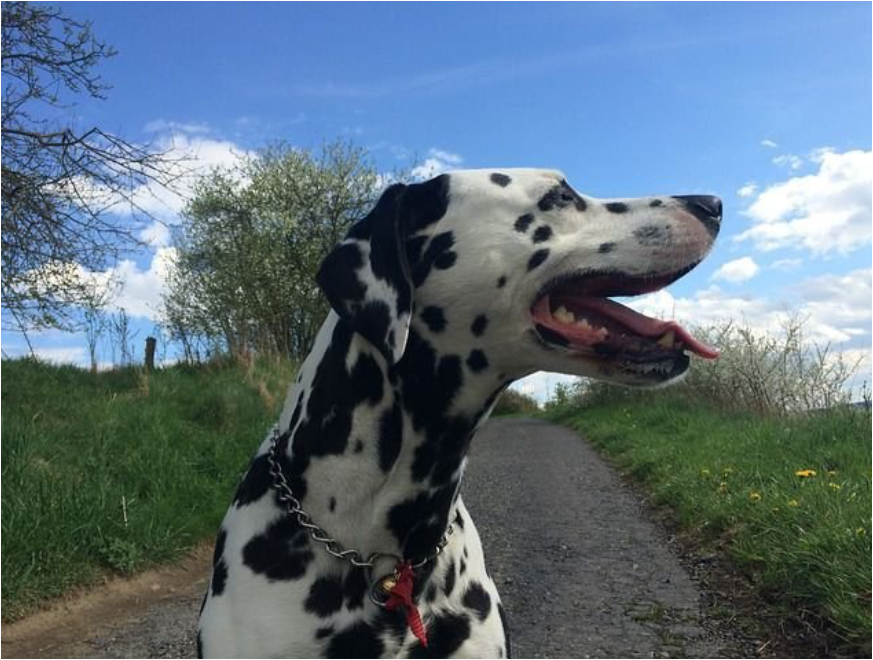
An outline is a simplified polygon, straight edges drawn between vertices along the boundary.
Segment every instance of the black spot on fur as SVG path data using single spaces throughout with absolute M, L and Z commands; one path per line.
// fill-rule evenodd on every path
M 355 317 L 355 331 L 367 338 L 380 350 L 384 350 L 385 346 L 393 350 L 392 342 L 388 342 L 388 333 L 392 323 L 392 310 L 386 302 L 379 300 L 372 300 L 358 307 Z
M 305 610 L 321 618 L 325 618 L 341 609 L 343 601 L 343 589 L 339 579 L 336 577 L 319 577 L 312 585 L 308 595 L 304 604 Z
M 460 563 L 459 574 L 463 576 L 466 572 L 467 568 L 467 564 L 465 558 L 461 558 Z
M 491 597 L 478 581 L 472 581 L 464 594 L 462 601 L 465 606 L 475 612 L 480 621 L 484 621 L 490 613 L 491 607 Z
M 629 208 L 627 204 L 622 202 L 610 202 L 604 205 L 609 212 L 617 214 L 622 214 L 628 212 Z
M 598 252 L 604 254 L 610 253 L 614 250 L 616 246 L 616 242 L 606 242 L 599 245 Z
M 454 523 L 460 530 L 464 530 L 464 520 L 459 509 L 457 511 L 454 519 Z
M 662 200 L 660 200 L 656 199 L 656 200 L 651 201 L 649 205 L 650 207 L 655 208 L 663 206 L 663 204 Z
M 426 306 L 421 313 L 421 317 L 427 326 L 431 331 L 436 333 L 441 332 L 445 329 L 447 322 L 442 308 L 434 306 Z
M 357 273 L 364 265 L 364 258 L 358 243 L 352 242 L 340 245 L 327 255 L 324 264 L 325 274 L 330 268 L 330 289 L 341 293 L 341 298 L 358 301 L 364 298 L 366 291 L 366 286 L 357 278 Z
M 549 254 L 549 249 L 540 249 L 533 254 L 529 260 L 528 265 L 528 272 L 534 269 L 543 263 L 547 258 Z
M 413 234 L 435 223 L 445 215 L 448 206 L 450 193 L 450 175 L 444 174 L 427 181 L 407 186 L 403 196 L 402 204 L 409 234 Z
M 463 614 L 455 613 L 448 613 L 436 616 L 428 631 L 428 647 L 424 648 L 419 641 L 410 649 L 409 658 L 447 658 L 457 651 L 462 644 L 469 638 L 471 629 L 469 617 Z
M 476 337 L 482 336 L 487 328 L 488 324 L 488 319 L 486 315 L 480 313 L 475 319 L 471 327 L 471 331 Z
M 524 214 L 517 219 L 514 224 L 515 230 L 521 233 L 525 233 L 530 226 L 534 222 L 534 218 L 533 214 Z
M 357 439 L 355 443 L 354 449 L 354 453 L 361 453 L 363 450 L 364 445 L 362 440 L 361 439 Z
M 446 485 L 429 492 L 423 492 L 394 506 L 389 510 L 388 519 L 389 528 L 402 545 L 404 557 L 411 559 L 423 558 L 432 552 L 442 537 L 447 525 L 445 523 L 455 493 L 457 482 L 451 481 Z M 448 463 L 456 468 L 461 458 L 456 458 Z M 436 470 L 448 468 L 436 466 Z
M 506 657 L 512 657 L 512 651 L 510 630 L 508 620 L 502 603 L 498 602 L 497 607 L 498 612 L 504 632 L 506 651 Z
M 349 610 L 358 609 L 363 607 L 369 586 L 364 569 L 354 568 L 348 572 L 345 579 L 343 589 L 346 599 L 346 606 Z
M 213 557 L 213 572 L 211 584 L 212 597 L 220 596 L 223 592 L 225 588 L 228 574 L 228 567 L 223 555 L 227 534 L 225 530 L 221 529 L 218 534 L 216 539 Z
M 437 589 L 436 584 L 432 583 L 428 586 L 425 597 L 428 602 L 434 602 L 437 597 Z
M 271 524 L 264 533 L 259 534 L 250 539 L 243 548 L 243 563 L 254 572 L 263 575 L 269 580 L 294 580 L 302 577 L 313 558 L 307 534 L 297 524 L 296 518 L 284 517 Z
M 479 373 L 488 367 L 489 363 L 485 354 L 482 350 L 474 349 L 469 355 L 466 362 L 469 368 L 475 373 Z
M 444 232 L 434 236 L 419 259 L 410 262 L 413 280 L 415 287 L 420 287 L 427 278 L 434 267 L 447 268 L 454 264 L 456 256 L 450 249 L 454 245 L 455 239 L 453 232 Z M 443 257 L 444 253 L 454 255 L 450 257 Z M 435 264 L 440 259 L 440 265 Z
M 316 630 L 315 637 L 318 640 L 324 639 L 331 636 L 334 632 L 334 628 L 331 626 L 327 626 L 325 627 L 321 627 Z
M 449 251 L 442 254 L 435 260 L 434 265 L 437 269 L 446 270 L 452 267 L 456 263 L 457 257 L 457 253 L 453 251 Z
M 585 211 L 587 207 L 587 203 L 569 185 L 566 181 L 562 181 L 560 185 L 556 185 L 545 194 L 538 202 L 538 208 L 542 211 L 546 212 L 558 208 L 566 208 L 572 204 L 578 211 Z
M 237 489 L 234 499 L 234 504 L 238 507 L 245 506 L 259 500 L 267 493 L 270 488 L 272 480 L 269 470 L 268 460 L 266 455 L 262 455 L 253 460 L 247 472 L 241 481 Z
M 384 653 L 384 645 L 372 627 L 362 620 L 339 632 L 330 639 L 326 649 L 326 657 L 331 658 L 378 658 Z
M 228 573 L 226 561 L 222 559 L 214 566 L 211 585 L 212 589 L 212 596 L 216 597 L 221 595 L 225 589 Z
M 329 499 L 329 503 L 328 507 L 330 512 L 334 512 L 336 508 L 337 502 L 336 497 L 332 497 Z
M 367 393 L 370 405 L 375 405 L 379 403 L 383 396 L 383 387 L 384 377 L 382 371 L 374 357 L 365 353 L 361 353 L 353 368 L 351 375 L 350 384 L 353 390 L 362 393 Z
M 203 648 L 202 635 L 199 630 L 196 635 L 196 652 L 197 658 L 203 658 L 204 656 Z
M 538 207 L 541 211 L 546 212 L 556 208 L 560 208 L 567 205 L 566 203 L 562 203 L 561 197 L 563 190 L 563 186 L 555 186 L 546 193 L 538 202 Z
M 447 599 L 452 594 L 456 581 L 455 564 L 453 560 L 449 562 L 444 579 L 444 594 Z
M 499 186 L 504 187 L 508 186 L 511 182 L 511 178 L 507 175 L 500 173 L 492 173 L 490 177 L 491 182 L 492 182 Z
M 217 535 L 214 547 L 213 560 L 213 565 L 216 565 L 222 558 L 226 542 L 227 532 L 222 528 Z
M 553 236 L 553 232 L 550 226 L 546 225 L 542 225 L 536 229 L 533 235 L 533 243 L 539 243 L 544 242 L 548 240 Z
M 379 464 L 383 472 L 388 472 L 393 466 L 399 455 L 402 444 L 403 426 L 402 410 L 399 399 L 396 399 L 392 408 L 383 412 L 380 419 L 379 434 Z
M 506 276 L 502 276 L 498 279 L 497 288 L 502 288 L 506 285 L 507 280 Z

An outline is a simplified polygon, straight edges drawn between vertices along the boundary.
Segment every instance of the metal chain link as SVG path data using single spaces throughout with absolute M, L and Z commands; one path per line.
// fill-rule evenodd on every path
M 268 455 L 269 470 L 273 480 L 272 485 L 277 492 L 277 497 L 285 507 L 288 513 L 296 516 L 300 526 L 307 530 L 313 540 L 323 545 L 327 553 L 339 559 L 346 561 L 359 568 L 372 568 L 379 557 L 397 557 L 389 553 L 373 553 L 365 560 L 358 550 L 344 548 L 340 543 L 328 535 L 324 529 L 314 523 L 310 515 L 302 509 L 301 503 L 294 495 L 281 468 L 278 457 L 278 448 L 281 437 L 278 428 L 274 428 Z M 445 548 L 454 529 L 454 524 L 450 523 L 446 531 L 432 553 L 420 561 L 412 564 L 413 569 L 417 569 L 436 558 Z

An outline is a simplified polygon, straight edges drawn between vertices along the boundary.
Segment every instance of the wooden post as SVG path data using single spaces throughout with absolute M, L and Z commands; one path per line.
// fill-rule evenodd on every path
M 154 370 L 154 359 L 156 347 L 156 338 L 150 336 L 146 338 L 145 353 L 145 367 L 146 371 L 150 372 Z

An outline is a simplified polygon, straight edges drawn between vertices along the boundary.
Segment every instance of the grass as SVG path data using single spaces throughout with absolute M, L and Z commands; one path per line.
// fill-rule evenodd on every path
M 179 557 L 181 553 L 214 534 L 248 460 L 276 416 L 294 370 L 287 364 L 258 364 L 245 368 L 234 364 L 172 367 L 146 375 L 134 367 L 95 374 L 70 366 L 54 366 L 27 359 L 2 362 L 3 387 L 2 392 L 2 606 L 4 622 L 22 617 L 46 600 L 99 579 L 106 571 L 127 574 Z
M 700 542 L 725 548 L 736 565 L 750 575 L 757 589 L 774 603 L 819 616 L 848 653 L 869 652 L 871 629 L 871 413 L 843 408 L 829 413 L 779 418 L 719 410 L 716 405 L 672 394 L 668 391 L 647 396 L 594 402 L 586 406 L 577 401 L 552 408 L 548 416 L 580 431 L 608 457 L 651 493 L 658 504 L 670 507 L 681 526 L 692 531 Z

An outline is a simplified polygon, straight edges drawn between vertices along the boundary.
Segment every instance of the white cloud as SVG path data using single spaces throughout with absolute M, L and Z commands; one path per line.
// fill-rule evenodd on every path
M 723 264 L 713 275 L 711 279 L 727 281 L 733 283 L 737 283 L 746 281 L 754 277 L 760 270 L 759 265 L 755 262 L 753 258 L 747 256 Z
M 871 319 L 871 269 L 858 269 L 842 275 L 831 274 L 807 279 L 788 289 L 786 296 L 775 300 L 765 297 L 741 296 L 730 295 L 716 285 L 695 292 L 692 296 L 676 298 L 669 292 L 664 290 L 632 300 L 628 304 L 642 313 L 662 318 L 674 318 L 681 322 L 696 325 L 711 325 L 731 320 L 745 324 L 755 330 L 778 334 L 788 318 L 795 314 L 806 320 L 805 326 L 808 340 L 822 344 L 827 342 L 842 344 L 840 350 L 864 348 L 869 351 Z
M 855 150 L 843 153 L 828 151 L 819 154 L 819 171 L 813 174 L 795 177 L 767 187 L 755 199 L 745 213 L 752 221 L 752 227 L 739 235 L 736 240 L 752 240 L 758 249 L 769 250 L 784 247 L 802 247 L 819 254 L 834 251 L 845 254 L 871 242 L 871 182 L 873 178 L 873 152 Z
M 799 170 L 803 165 L 803 160 L 798 156 L 791 154 L 783 154 L 773 158 L 772 162 L 778 166 L 787 167 L 792 170 Z
M 777 260 L 770 264 L 770 268 L 783 271 L 787 271 L 795 269 L 803 263 L 802 259 L 798 258 L 786 258 Z
M 109 308 L 118 310 L 123 309 L 131 316 L 146 318 L 154 321 L 158 319 L 163 295 L 166 287 L 166 280 L 176 254 L 175 247 L 160 247 L 155 252 L 148 269 L 142 270 L 133 261 L 123 260 L 112 269 L 103 274 L 107 279 L 111 278 L 118 282 L 117 294 L 110 303 Z
M 455 168 L 463 162 L 463 158 L 459 155 L 436 148 L 429 149 L 429 156 L 419 165 L 414 168 L 411 173 L 414 178 L 421 179 L 431 178 L 448 170 Z
M 738 197 L 743 198 L 747 198 L 753 196 L 757 192 L 758 188 L 757 184 L 750 182 L 738 189 L 736 193 Z
M 208 124 L 199 122 L 192 122 L 188 123 L 184 122 L 169 121 L 161 118 L 150 121 L 144 127 L 145 132 L 152 133 L 177 133 L 175 132 L 186 133 L 201 134 L 212 132 Z
M 124 216 L 132 215 L 136 212 L 147 214 L 152 220 L 140 233 L 138 237 L 155 247 L 166 246 L 169 241 L 169 226 L 176 222 L 183 207 L 193 193 L 193 187 L 199 176 L 216 167 L 228 167 L 238 163 L 240 159 L 251 154 L 230 141 L 209 138 L 197 135 L 182 133 L 160 135 L 152 146 L 166 155 L 170 176 L 173 180 L 172 189 L 152 183 L 140 186 L 132 191 L 129 200 L 119 200 L 109 205 L 112 212 Z M 101 194 L 108 200 L 104 191 L 93 191 L 96 196 Z M 173 122 L 165 122 L 168 126 Z
M 763 146 L 769 148 L 777 148 L 778 146 L 779 145 L 775 142 L 769 139 L 764 139 L 760 141 L 761 146 Z

